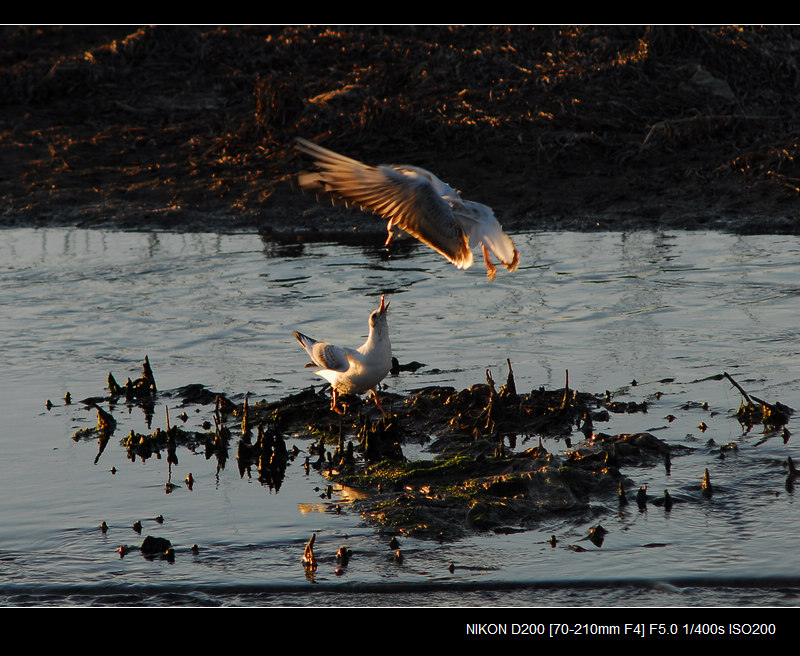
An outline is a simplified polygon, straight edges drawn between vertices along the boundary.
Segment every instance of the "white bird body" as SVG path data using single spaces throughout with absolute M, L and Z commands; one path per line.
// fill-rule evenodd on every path
M 387 246 L 395 236 L 395 229 L 399 229 L 411 235 L 441 254 L 459 269 L 468 269 L 474 263 L 471 248 L 481 245 L 489 279 L 494 280 L 496 268 L 489 259 L 489 249 L 509 271 L 515 271 L 519 262 L 519 254 L 511 238 L 503 231 L 492 210 L 488 206 L 462 199 L 459 193 L 432 173 L 422 168 L 406 165 L 385 165 L 371 166 L 336 153 L 304 139 L 298 138 L 298 149 L 314 158 L 317 170 L 301 172 L 297 178 L 299 187 L 335 202 L 357 207 L 387 219 Z
M 377 399 L 376 387 L 388 374 L 392 365 L 392 354 L 386 314 L 389 305 L 382 296 L 379 308 L 370 314 L 369 323 L 369 334 L 364 344 L 357 348 L 344 347 L 316 340 L 296 331 L 293 333 L 311 358 L 313 364 L 321 368 L 314 372 L 328 381 L 332 389 L 332 409 L 339 412 L 337 401 L 339 394 L 360 394 L 372 390 L 377 406 L 383 411 Z

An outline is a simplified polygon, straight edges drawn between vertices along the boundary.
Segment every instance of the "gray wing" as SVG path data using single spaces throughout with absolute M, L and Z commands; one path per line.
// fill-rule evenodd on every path
M 294 330 L 294 335 L 309 355 L 315 365 L 326 369 L 330 369 L 336 371 L 346 371 L 350 368 L 350 363 L 347 357 L 348 349 L 336 346 L 327 342 L 320 342 Z
M 370 166 L 344 156 L 302 139 L 298 139 L 298 149 L 314 158 L 317 170 L 301 172 L 296 181 L 301 188 L 337 203 L 356 207 L 378 215 L 389 221 L 389 230 L 396 226 L 440 253 L 459 268 L 467 268 L 474 262 L 467 237 L 454 218 L 450 207 L 433 185 L 427 171 L 406 167 L 382 165 Z

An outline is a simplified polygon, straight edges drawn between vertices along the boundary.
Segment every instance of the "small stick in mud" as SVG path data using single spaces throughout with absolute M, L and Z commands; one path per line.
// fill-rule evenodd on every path
M 562 402 L 562 408 L 566 408 L 568 404 L 570 395 L 569 382 L 569 373 L 568 368 L 565 372 L 565 383 L 564 394 Z
M 347 566 L 352 555 L 352 551 L 344 545 L 339 548 L 336 555 L 337 561 L 339 565 L 343 567 Z
M 647 485 L 643 485 L 639 490 L 636 498 L 637 504 L 642 511 L 647 510 Z
M 505 393 L 509 395 L 516 396 L 516 386 L 513 372 L 511 364 L 511 360 L 507 358 L 508 373 L 505 388 Z
M 667 489 L 664 492 L 664 497 L 663 504 L 665 511 L 669 512 L 673 506 L 673 501 Z
M 628 505 L 628 500 L 625 492 L 623 483 L 624 482 L 620 481 L 618 487 L 618 501 L 620 506 Z
M 733 386 L 737 388 L 745 399 L 748 404 L 752 404 L 751 399 L 745 390 L 726 372 L 724 372 L 724 376 L 730 381 Z
M 708 468 L 706 468 L 701 482 L 701 492 L 703 496 L 710 498 L 713 493 L 713 487 L 711 483 Z
M 790 455 L 787 460 L 788 473 L 785 482 L 785 487 L 791 494 L 794 490 L 795 479 L 800 475 Z
M 309 570 L 316 570 L 317 566 L 313 550 L 316 535 L 314 532 L 305 547 L 302 562 L 305 568 Z

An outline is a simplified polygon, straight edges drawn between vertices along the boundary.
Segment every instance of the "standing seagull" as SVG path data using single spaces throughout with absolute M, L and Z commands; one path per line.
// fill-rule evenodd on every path
M 322 367 L 314 372 L 330 382 L 332 390 L 331 409 L 340 414 L 344 413 L 337 405 L 339 394 L 360 394 L 368 391 L 372 391 L 375 402 L 384 417 L 388 416 L 380 405 L 375 387 L 388 375 L 392 365 L 392 357 L 386 313 L 389 305 L 382 294 L 379 308 L 370 314 L 369 323 L 369 335 L 364 344 L 356 349 L 337 346 L 327 342 L 320 342 L 294 330 L 294 335 L 312 359 L 314 365 Z
M 349 207 L 353 205 L 387 219 L 387 246 L 394 237 L 394 228 L 399 228 L 435 250 L 460 269 L 468 269 L 473 263 L 472 249 L 480 242 L 489 280 L 494 280 L 497 269 L 488 257 L 490 249 L 509 271 L 515 271 L 519 262 L 519 254 L 509 236 L 504 233 L 501 226 L 488 206 L 462 199 L 458 192 L 425 169 L 406 165 L 385 165 L 371 166 L 336 153 L 304 139 L 297 138 L 297 149 L 315 159 L 316 170 L 301 172 L 296 179 L 300 188 Z

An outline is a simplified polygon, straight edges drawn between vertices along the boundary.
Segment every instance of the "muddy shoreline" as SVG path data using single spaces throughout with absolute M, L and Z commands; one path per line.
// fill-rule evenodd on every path
M 3 200 L 0 227 L 49 226 L 178 231 L 257 231 L 280 240 L 370 240 L 384 233 L 384 224 L 360 213 L 320 205 L 290 188 L 291 175 L 301 167 L 291 145 L 301 135 L 370 163 L 401 162 L 427 167 L 474 199 L 492 206 L 508 231 L 553 230 L 715 229 L 745 233 L 798 233 L 800 127 L 797 118 L 799 27 L 352 27 L 25 27 L 5 26 L 0 54 L 0 196 Z

